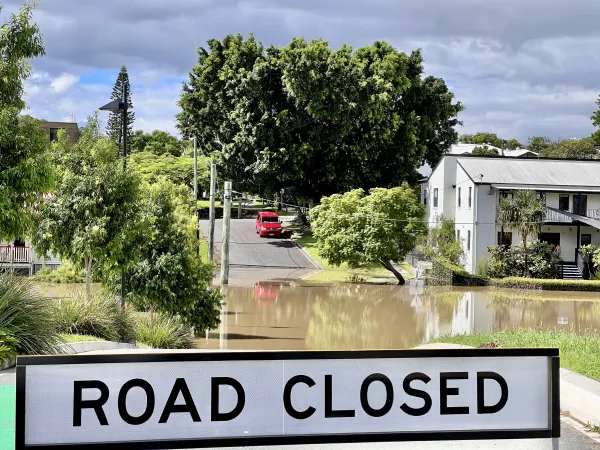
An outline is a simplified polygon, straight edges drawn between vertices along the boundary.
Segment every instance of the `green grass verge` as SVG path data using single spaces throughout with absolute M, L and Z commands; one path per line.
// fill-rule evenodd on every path
M 60 334 L 61 339 L 62 339 L 67 343 L 81 342 L 88 341 L 104 341 L 103 339 L 93 336 L 77 334 L 70 334 L 62 333 L 64 334 Z
M 368 280 L 374 278 L 390 278 L 390 282 L 395 284 L 396 280 L 392 273 L 377 264 L 373 264 L 354 269 L 349 267 L 345 263 L 337 267 L 328 264 L 327 261 L 318 254 L 317 241 L 311 234 L 305 234 L 295 239 L 310 255 L 315 260 L 324 268 L 324 270 L 307 278 L 308 281 L 326 283 L 350 281 L 352 279 Z M 414 273 L 411 267 L 406 262 L 401 265 L 410 274 L 404 278 L 409 279 L 414 278 Z
M 509 277 L 501 279 L 492 279 L 492 284 L 497 287 L 504 288 L 513 288 L 520 289 L 541 290 L 566 291 L 585 291 L 600 292 L 600 280 L 572 280 L 550 279 L 538 279 L 514 277 Z
M 13 450 L 15 442 L 15 392 L 15 385 L 0 385 L 0 449 L 5 450 Z
M 500 347 L 507 348 L 559 348 L 561 366 L 578 373 L 600 381 L 600 335 L 595 332 L 587 331 L 578 334 L 572 330 L 543 330 L 530 329 L 526 330 L 509 330 L 493 333 L 483 333 L 470 335 L 446 336 L 435 339 L 429 342 L 455 343 L 477 347 L 481 345 L 496 341 Z

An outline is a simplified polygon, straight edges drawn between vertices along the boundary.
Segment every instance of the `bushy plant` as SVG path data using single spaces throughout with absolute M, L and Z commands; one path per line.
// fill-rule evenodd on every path
M 11 346 L 18 354 L 51 354 L 56 352 L 55 345 L 62 343 L 57 330 L 53 303 L 35 291 L 28 279 L 18 278 L 8 274 L 0 274 L 0 329 L 8 338 L 4 342 L 5 347 Z
M 600 292 L 600 280 L 576 280 L 554 279 L 538 279 L 518 277 L 509 277 L 505 278 L 492 280 L 492 284 L 497 287 L 522 289 L 543 290 L 566 291 L 585 291 Z
M 17 349 L 19 341 L 6 330 L 0 330 L 0 365 L 7 360 L 16 357 L 18 353 Z
M 102 292 L 94 294 L 88 302 L 84 291 L 76 292 L 75 297 L 68 299 L 63 299 L 58 305 L 56 312 L 56 318 L 60 333 L 91 335 L 110 341 L 127 342 L 135 342 L 135 323 L 128 308 L 121 308 L 119 299 L 109 294 Z
M 461 242 L 456 237 L 455 224 L 454 220 L 439 216 L 440 226 L 436 228 L 429 229 L 426 237 L 424 237 L 418 245 L 419 250 L 425 254 L 434 257 L 443 258 L 455 265 L 460 265 L 464 254 Z
M 187 349 L 194 348 L 194 343 L 191 328 L 187 326 L 176 317 L 172 317 L 156 311 L 140 315 L 137 327 L 137 337 L 138 343 L 144 344 L 153 348 L 168 349 Z
M 557 271 L 556 267 L 560 260 L 554 251 L 551 245 L 545 242 L 534 241 L 527 244 L 526 255 L 522 248 L 499 245 L 488 247 L 488 251 L 490 255 L 488 262 L 488 275 L 493 278 L 516 277 L 520 276 L 528 271 L 531 278 L 552 278 L 557 276 Z
M 45 265 L 38 271 L 35 274 L 32 278 L 34 281 L 58 283 L 85 283 L 85 270 L 76 266 L 76 265 L 66 259 L 56 270 L 52 270 Z
M 516 248 L 503 245 L 488 246 L 488 251 L 490 255 L 488 262 L 488 276 L 494 278 L 502 278 L 510 276 L 517 276 L 521 274 L 521 272 L 515 263 L 516 258 L 515 253 Z

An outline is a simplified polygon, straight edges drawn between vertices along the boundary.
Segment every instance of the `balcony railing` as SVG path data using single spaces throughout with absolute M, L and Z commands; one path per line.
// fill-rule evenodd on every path
M 557 208 L 547 208 L 545 217 L 544 222 L 561 223 L 572 223 L 574 219 Z M 598 220 L 600 220 L 600 209 L 589 209 L 585 210 L 571 209 L 564 212 L 572 214 L 576 214 L 582 216 Z M 499 211 L 497 205 L 496 210 L 496 223 L 501 223 Z
M 0 264 L 27 264 L 31 262 L 31 255 L 30 248 L 26 246 L 0 246 Z

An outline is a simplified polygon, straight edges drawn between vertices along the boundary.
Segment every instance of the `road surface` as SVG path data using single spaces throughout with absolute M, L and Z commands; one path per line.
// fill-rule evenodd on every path
M 295 243 L 288 239 L 272 237 L 260 237 L 256 232 L 254 219 L 231 219 L 230 265 L 235 266 L 254 268 L 301 269 L 314 271 L 319 269 Z M 215 226 L 215 248 L 218 263 L 220 260 L 221 245 L 222 239 L 222 220 L 218 219 Z M 208 236 L 209 221 L 200 221 L 200 230 L 204 236 Z

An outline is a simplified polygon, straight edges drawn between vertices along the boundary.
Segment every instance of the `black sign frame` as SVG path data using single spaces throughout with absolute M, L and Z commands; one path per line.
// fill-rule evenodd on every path
M 83 447 L 92 450 L 100 449 L 121 450 L 208 448 L 276 445 L 363 443 L 417 441 L 515 439 L 560 438 L 560 394 L 559 351 L 555 348 L 537 349 L 464 349 L 396 350 L 324 351 L 264 351 L 192 352 L 85 355 L 25 356 L 17 357 L 16 374 L 16 435 L 15 450 L 62 450 Z M 359 359 L 386 359 L 449 358 L 447 357 L 474 358 L 499 357 L 547 357 L 549 365 L 549 423 L 546 429 L 411 432 L 301 435 L 168 440 L 40 445 L 25 445 L 26 422 L 26 376 L 27 366 L 40 365 L 163 362 L 234 361 Z

